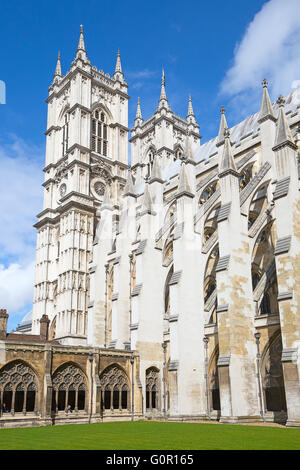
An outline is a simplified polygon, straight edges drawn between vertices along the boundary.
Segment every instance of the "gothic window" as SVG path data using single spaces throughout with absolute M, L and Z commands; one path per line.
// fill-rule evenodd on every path
M 286 411 L 286 403 L 284 383 L 283 372 L 281 360 L 282 352 L 282 342 L 280 333 L 277 333 L 275 337 L 271 339 L 265 351 L 262 355 L 261 372 L 263 385 L 265 409 L 268 411 L 278 412 L 282 411 Z
M 262 300 L 260 307 L 260 314 L 267 314 L 271 313 L 270 300 L 269 294 L 267 293 L 265 293 Z
M 124 409 L 129 409 L 129 382 L 127 376 L 124 371 L 117 366 L 113 365 L 104 370 L 100 377 L 101 395 L 101 403 L 103 408 L 112 410 L 115 409 L 121 410 Z
M 146 409 L 149 410 L 157 409 L 159 408 L 158 403 L 159 393 L 158 395 L 159 387 L 159 370 L 154 367 L 151 367 L 146 370 Z
M 201 205 L 205 203 L 215 192 L 216 191 L 218 186 L 218 182 L 216 181 L 206 187 L 202 192 L 199 200 L 199 204 Z
M 54 374 L 52 380 L 53 385 L 52 400 L 52 411 L 56 413 L 59 411 L 66 411 L 69 405 L 71 406 L 71 410 L 77 411 L 86 409 L 87 405 L 86 394 L 87 396 L 87 384 L 85 376 L 79 367 L 74 364 L 65 364 L 60 366 Z
M 151 149 L 148 154 L 147 173 L 147 177 L 150 177 L 151 175 L 153 165 L 154 157 L 154 151 Z
M 205 271 L 204 284 L 204 297 L 205 303 L 216 289 L 216 274 L 215 270 L 219 259 L 219 253 L 218 244 L 211 252 L 208 259 Z
M 64 123 L 62 127 L 63 132 L 62 147 L 62 155 L 64 156 L 68 149 L 69 130 L 69 115 L 67 112 L 64 117 Z
M 220 204 L 218 204 L 209 214 L 205 221 L 204 225 L 203 238 L 203 242 L 204 244 L 209 240 L 216 230 L 218 225 L 217 221 L 217 217 L 220 209 Z
M 38 379 L 33 369 L 21 361 L 16 361 L 11 363 L 10 363 L 3 367 L 0 372 L 0 399 L 1 411 L 5 405 L 5 407 L 10 413 L 23 412 L 23 413 L 36 411 L 36 397 L 38 389 Z
M 208 370 L 209 383 L 210 395 L 210 408 L 213 410 L 219 411 L 221 409 L 220 402 L 219 384 L 218 375 L 218 368 L 217 363 L 219 355 L 219 349 L 217 346 L 211 357 Z
M 106 115 L 102 112 L 98 110 L 95 110 L 92 115 L 91 126 L 91 150 L 95 152 L 104 156 L 108 156 L 108 128 Z

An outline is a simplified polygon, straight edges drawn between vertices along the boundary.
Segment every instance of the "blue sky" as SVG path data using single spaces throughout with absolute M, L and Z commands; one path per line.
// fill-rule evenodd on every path
M 88 0 L 84 1 L 20 1 L 12 0 L 1 4 L 1 44 L 0 79 L 6 83 L 6 104 L 0 104 L 0 172 L 2 184 L 0 191 L 0 212 L 2 223 L 0 238 L 0 307 L 9 309 L 9 329 L 15 328 L 24 313 L 30 309 L 33 292 L 33 270 L 35 250 L 35 217 L 42 207 L 42 183 L 47 108 L 45 101 L 53 75 L 58 51 L 60 50 L 63 74 L 68 71 L 76 52 L 81 22 L 84 27 L 85 44 L 90 62 L 106 72 L 113 74 L 118 47 L 120 51 L 123 69 L 129 88 L 129 128 L 133 123 L 138 95 L 140 96 L 143 118 L 147 119 L 154 112 L 159 98 L 162 66 L 165 70 L 167 95 L 173 111 L 183 117 L 187 114 L 188 95 L 192 94 L 193 106 L 204 143 L 218 133 L 220 105 L 225 105 L 229 127 L 259 109 L 261 93 L 261 82 L 265 75 L 269 81 L 271 98 L 275 100 L 279 93 L 285 94 L 298 84 L 300 77 L 300 0 L 254 0 L 250 2 L 238 0 L 192 1 L 162 0 L 149 2 Z

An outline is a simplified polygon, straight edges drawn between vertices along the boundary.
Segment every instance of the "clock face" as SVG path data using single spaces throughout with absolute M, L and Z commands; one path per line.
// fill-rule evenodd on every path
M 104 195 L 105 190 L 105 186 L 104 183 L 100 182 L 101 181 L 96 181 L 94 184 L 94 191 L 95 191 L 97 195 L 101 196 Z
M 99 178 L 95 178 L 91 183 L 91 192 L 94 197 L 100 200 L 101 200 L 105 192 L 106 184 L 103 180 Z
M 59 189 L 60 197 L 62 198 L 66 193 L 67 187 L 65 183 L 61 184 L 61 185 Z

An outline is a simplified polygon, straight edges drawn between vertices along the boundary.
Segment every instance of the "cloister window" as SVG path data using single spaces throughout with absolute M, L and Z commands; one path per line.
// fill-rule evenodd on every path
M 86 402 L 87 388 L 86 379 L 83 373 L 79 367 L 73 364 L 65 364 L 58 369 L 53 376 L 52 409 L 55 412 L 67 410 L 68 405 L 71 405 L 71 409 L 75 411 L 84 410 L 86 407 Z
M 19 412 L 23 412 L 23 413 L 36 411 L 36 397 L 38 389 L 38 380 L 34 371 L 24 363 L 20 361 L 16 361 L 8 364 L 1 369 L 0 374 L 0 400 L 1 410 L 3 409 L 3 405 L 5 404 L 5 408 L 12 414 Z
M 150 368 L 146 370 L 146 409 L 152 410 L 153 409 L 158 409 L 158 401 L 159 395 L 158 397 L 159 385 L 159 370 L 154 367 L 150 367 Z
M 96 110 L 92 114 L 91 129 L 91 150 L 102 155 L 107 156 L 108 154 L 108 128 L 106 115 L 102 111 Z
M 129 409 L 129 382 L 125 372 L 116 366 L 111 366 L 102 373 L 100 377 L 101 393 L 102 398 L 101 399 L 102 406 L 105 409 L 120 409 Z

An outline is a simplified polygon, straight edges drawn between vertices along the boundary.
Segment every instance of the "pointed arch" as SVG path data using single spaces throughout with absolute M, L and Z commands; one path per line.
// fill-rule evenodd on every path
M 125 370 L 117 363 L 113 363 L 104 369 L 101 373 L 99 377 L 101 390 L 101 405 L 102 409 L 111 410 L 117 409 L 121 410 L 124 409 L 128 410 L 130 406 L 130 398 L 129 394 L 130 388 L 130 381 Z
M 83 410 L 87 411 L 87 402 L 88 382 L 86 374 L 78 364 L 72 361 L 68 361 L 58 366 L 52 375 L 52 383 L 53 387 L 52 398 L 52 412 L 58 413 L 60 411 L 67 411 L 71 412 L 75 409 L 75 412 Z
M 282 353 L 282 344 L 281 331 L 279 328 L 271 337 L 265 346 L 262 352 L 260 366 L 263 390 L 264 406 L 266 411 L 277 412 L 287 412 L 283 371 L 281 359 Z
M 1 410 L 6 409 L 13 414 L 18 412 L 22 412 L 25 414 L 28 412 L 36 411 L 37 394 L 39 389 L 39 382 L 37 373 L 30 364 L 20 359 L 16 359 L 4 365 L 0 370 L 0 402 Z

